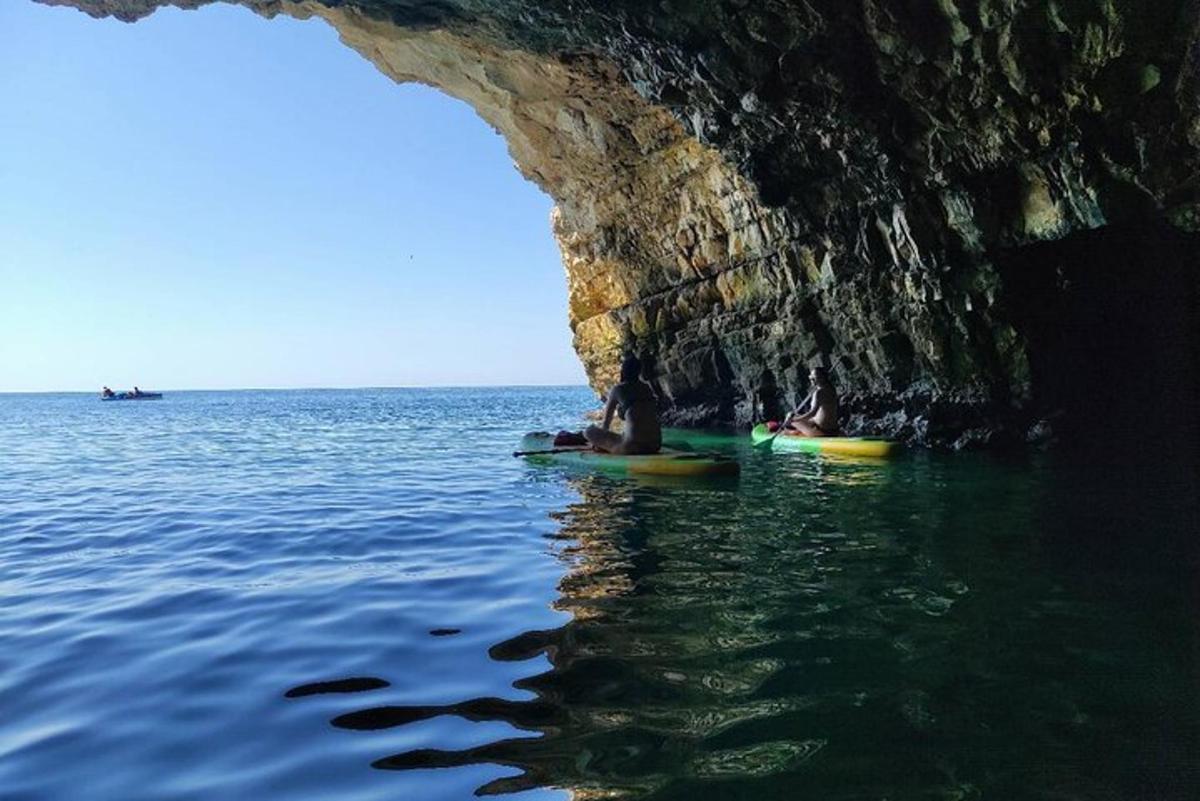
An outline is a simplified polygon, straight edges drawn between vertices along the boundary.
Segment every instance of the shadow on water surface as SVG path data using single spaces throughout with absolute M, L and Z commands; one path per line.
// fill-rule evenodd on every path
M 461 750 L 422 748 L 377 757 L 374 768 L 404 770 L 494 764 L 520 771 L 477 788 L 482 796 L 550 786 L 572 790 L 575 798 L 720 799 L 865 798 L 1186 798 L 1197 785 L 1200 726 L 1188 537 L 1177 537 L 1180 551 L 1152 560 L 1144 545 L 1195 524 L 1195 489 L 1162 481 L 1147 498 L 1145 480 L 1112 484 L 1112 474 L 1037 463 L 921 456 L 889 464 L 750 454 L 743 480 L 732 486 L 658 487 L 594 477 L 568 478 L 580 499 L 555 514 L 565 567 L 556 607 L 573 615 L 561 629 L 529 632 L 491 647 L 494 661 L 523 661 L 546 655 L 552 669 L 516 682 L 531 700 L 476 698 L 446 705 L 379 706 L 341 714 L 331 721 L 338 728 L 374 732 L 441 716 L 502 722 L 538 736 L 508 738 Z M 1119 555 L 1137 549 L 1144 561 L 1129 567 Z

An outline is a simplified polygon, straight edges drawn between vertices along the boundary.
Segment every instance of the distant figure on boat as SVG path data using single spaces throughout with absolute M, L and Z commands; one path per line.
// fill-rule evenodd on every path
M 140 388 L 135 385 L 131 393 L 133 397 L 140 397 L 142 394 Z
M 620 382 L 608 394 L 602 427 L 592 425 L 585 430 L 584 435 L 589 443 L 598 450 L 615 454 L 630 455 L 653 454 L 659 452 L 662 444 L 661 429 L 657 411 L 657 400 L 649 385 L 641 379 L 641 363 L 634 355 L 630 354 L 623 359 L 620 370 Z M 618 434 L 609 430 L 614 413 L 618 413 L 624 422 L 622 434 Z
M 102 387 L 101 398 L 107 398 L 114 397 L 115 393 L 111 389 L 106 386 Z
M 788 435 L 793 433 L 808 437 L 839 436 L 838 418 L 839 410 L 839 399 L 824 367 L 812 367 L 809 374 L 812 390 L 803 403 L 785 419 L 783 425 Z

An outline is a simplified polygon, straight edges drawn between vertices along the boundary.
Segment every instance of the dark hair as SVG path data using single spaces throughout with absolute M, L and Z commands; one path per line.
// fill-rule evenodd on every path
M 623 358 L 620 368 L 620 383 L 626 383 L 635 381 L 640 378 L 642 366 L 640 361 L 633 353 L 627 353 Z
M 830 376 L 828 370 L 822 366 L 812 366 L 810 369 L 817 379 L 829 383 L 830 381 Z

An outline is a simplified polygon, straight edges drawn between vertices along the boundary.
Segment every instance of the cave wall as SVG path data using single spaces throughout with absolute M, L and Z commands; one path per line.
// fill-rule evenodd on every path
M 353 47 L 396 80 L 428 83 L 467 101 L 506 137 L 518 168 L 556 199 L 553 228 L 564 256 L 576 348 L 596 389 L 605 390 L 623 348 L 640 352 L 672 422 L 745 422 L 777 411 L 803 396 L 808 365 L 826 363 L 846 397 L 848 429 L 881 431 L 933 443 L 965 445 L 1045 435 L 1056 419 L 1086 416 L 1088 403 L 1065 395 L 1054 355 L 1053 317 L 1035 313 L 1055 290 L 1044 265 L 1065 260 L 1077 271 L 1089 250 L 1066 247 L 1049 259 L 1044 245 L 1106 228 L 1143 243 L 1128 252 L 1149 303 L 1175 294 L 1162 287 L 1195 286 L 1195 270 L 1184 257 L 1200 228 L 1198 189 L 1200 13 L 1194 0 L 728 0 L 305 0 L 242 0 L 260 14 L 321 15 Z M 1178 336 L 1152 338 L 1155 358 L 1168 371 L 1193 357 L 1196 309 L 1184 303 Z M 156 0 L 41 0 L 133 20 L 169 3 Z M 1098 285 L 1129 277 L 1116 268 L 1093 275 Z M 1084 334 L 1106 315 L 1071 317 Z M 195 8 L 205 0 L 178 0 L 169 4 Z

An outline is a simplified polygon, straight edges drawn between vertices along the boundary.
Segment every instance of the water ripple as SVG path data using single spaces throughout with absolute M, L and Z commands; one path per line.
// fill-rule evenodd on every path
M 1097 474 L 1082 466 L 920 456 L 888 464 L 765 454 L 709 439 L 746 460 L 739 483 L 621 481 L 536 468 L 507 457 L 521 431 L 575 424 L 592 397 L 581 389 L 174 393 L 160 404 L 105 404 L 72 396 L 0 397 L 0 709 L 0 796 L 17 799 L 451 799 L 518 792 L 523 798 L 646 799 L 1190 798 L 1199 781 L 1200 721 L 1189 554 L 1171 533 L 1195 531 L 1194 475 Z M 1160 559 L 1147 554 L 1143 532 L 1153 532 Z M 486 422 L 466 436 L 460 421 L 481 419 Z

